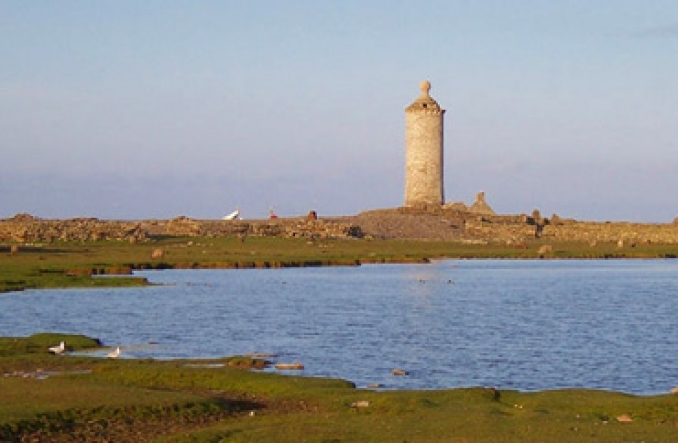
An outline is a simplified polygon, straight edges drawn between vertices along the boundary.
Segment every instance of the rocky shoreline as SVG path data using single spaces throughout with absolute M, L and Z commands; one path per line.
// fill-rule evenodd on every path
M 463 209 L 441 207 L 434 209 L 397 208 L 368 211 L 352 216 L 319 218 L 313 217 L 301 217 L 253 220 L 201 220 L 182 216 L 166 220 L 111 221 L 94 218 L 43 219 L 27 214 L 18 214 L 13 217 L 0 220 L 0 242 L 8 244 L 20 244 L 107 240 L 141 242 L 164 236 L 207 237 L 238 236 L 299 238 L 372 238 L 455 241 L 473 243 L 520 245 L 529 239 L 539 237 L 557 242 L 581 242 L 591 244 L 602 242 L 616 242 L 620 247 L 646 243 L 678 244 L 678 222 L 655 224 L 620 222 L 594 222 L 563 219 L 555 215 L 544 219 L 536 210 L 530 215 L 498 215 L 491 213 L 479 213 Z

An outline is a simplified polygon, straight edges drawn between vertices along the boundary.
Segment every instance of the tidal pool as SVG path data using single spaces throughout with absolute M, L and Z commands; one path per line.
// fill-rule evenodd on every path
M 664 393 L 678 385 L 678 330 L 675 319 L 678 308 L 678 260 L 447 260 L 426 264 L 370 265 L 347 267 L 228 270 L 180 270 L 139 272 L 157 286 L 123 289 L 39 290 L 0 294 L 0 336 L 22 336 L 45 331 L 83 334 L 101 339 L 106 345 L 122 346 L 122 357 L 158 358 L 202 358 L 254 353 L 274 354 L 277 362 L 302 362 L 305 369 L 294 374 L 339 377 L 363 386 L 378 383 L 386 389 L 431 389 L 470 386 L 493 386 L 504 389 L 539 390 L 574 387 L 606 389 L 638 394 Z M 392 376 L 394 367 L 408 371 L 407 376 Z

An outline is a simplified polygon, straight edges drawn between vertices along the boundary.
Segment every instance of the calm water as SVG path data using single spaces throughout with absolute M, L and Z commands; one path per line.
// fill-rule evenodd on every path
M 442 261 L 427 265 L 376 265 L 300 269 L 155 271 L 139 273 L 162 285 L 139 289 L 47 290 L 0 295 L 0 335 L 26 335 L 43 331 L 58 331 L 98 337 L 107 345 L 122 345 L 124 356 L 161 358 L 215 357 L 256 352 L 277 353 L 277 361 L 305 363 L 304 375 L 339 377 L 353 381 L 359 386 L 380 382 L 388 389 L 444 388 L 481 385 L 524 390 L 537 390 L 570 387 L 610 389 L 640 394 L 664 393 L 678 384 L 678 260 L 576 261 L 475 261 Z M 410 371 L 407 377 L 394 377 L 389 373 L 395 367 Z

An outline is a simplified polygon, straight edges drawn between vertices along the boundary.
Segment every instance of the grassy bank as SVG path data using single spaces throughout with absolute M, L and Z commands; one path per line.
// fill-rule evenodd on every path
M 354 388 L 350 383 L 339 380 L 286 376 L 241 369 L 254 362 L 247 359 L 221 359 L 205 361 L 211 365 L 197 365 L 195 361 L 110 360 L 71 355 L 49 355 L 46 348 L 64 339 L 72 351 L 98 346 L 96 342 L 85 337 L 43 334 L 26 338 L 3 338 L 0 344 L 0 442 L 46 441 L 261 442 L 400 442 L 463 441 L 474 442 L 577 442 L 586 441 L 609 442 L 632 441 L 672 442 L 678 438 L 678 396 L 639 397 L 610 392 L 577 390 L 524 393 L 477 388 L 430 391 L 378 392 Z
M 401 262 L 419 262 L 439 258 L 653 258 L 677 257 L 678 249 L 675 245 L 644 244 L 622 249 L 611 243 L 600 243 L 594 246 L 580 243 L 553 243 L 543 240 L 534 240 L 518 246 L 471 244 L 443 241 L 370 240 L 342 239 L 308 241 L 304 239 L 262 238 L 247 238 L 244 242 L 237 238 L 179 238 L 173 237 L 137 244 L 104 241 L 83 243 L 58 243 L 47 245 L 20 246 L 17 254 L 10 254 L 10 245 L 0 246 L 0 292 L 36 288 L 114 286 L 142 285 L 146 283 L 143 279 L 124 277 L 113 279 L 91 278 L 98 274 L 128 274 L 135 269 L 270 267 L 343 265 L 356 265 L 362 263 Z M 550 252 L 540 253 L 539 248 L 547 244 L 551 246 Z M 154 250 L 162 250 L 162 257 L 153 259 Z

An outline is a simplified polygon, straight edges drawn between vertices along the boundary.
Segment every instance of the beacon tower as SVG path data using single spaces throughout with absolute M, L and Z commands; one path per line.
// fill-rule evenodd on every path
M 445 111 L 439 105 L 430 95 L 430 82 L 424 81 L 420 83 L 421 95 L 405 109 L 406 121 L 406 165 L 405 206 L 412 207 L 437 207 L 444 204 L 443 167 L 443 119 Z

